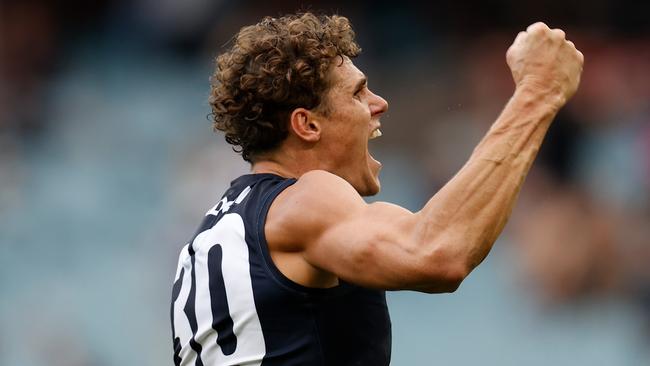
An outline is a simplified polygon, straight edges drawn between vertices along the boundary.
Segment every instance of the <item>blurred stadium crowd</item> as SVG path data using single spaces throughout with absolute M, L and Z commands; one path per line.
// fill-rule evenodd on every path
M 171 338 L 168 319 L 170 289 L 177 252 L 232 178 L 247 171 L 247 166 L 209 126 L 207 99 L 212 58 L 242 25 L 301 9 L 339 13 L 351 18 L 364 51 L 356 62 L 366 73 L 374 90 L 388 100 L 391 108 L 383 121 L 384 137 L 370 145 L 384 163 L 382 199 L 416 210 L 459 169 L 514 89 L 503 55 L 517 32 L 538 19 L 563 29 L 587 57 L 580 91 L 555 120 L 506 231 L 487 260 L 454 295 L 432 296 L 401 292 L 388 295 L 394 326 L 394 363 L 398 365 L 456 364 L 545 365 L 641 365 L 650 361 L 650 137 L 650 3 L 633 1 L 555 1 L 538 5 L 508 0 L 485 3 L 394 1 L 318 1 L 126 0 L 1 0 L 0 5 L 0 323 L 0 364 L 9 366 L 152 365 L 171 364 Z

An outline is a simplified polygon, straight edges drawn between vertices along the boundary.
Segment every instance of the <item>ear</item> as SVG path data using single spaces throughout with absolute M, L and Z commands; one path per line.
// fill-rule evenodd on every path
M 291 113 L 290 120 L 290 125 L 293 132 L 302 140 L 308 142 L 316 142 L 320 140 L 321 134 L 321 126 L 316 114 L 304 108 L 297 108 Z

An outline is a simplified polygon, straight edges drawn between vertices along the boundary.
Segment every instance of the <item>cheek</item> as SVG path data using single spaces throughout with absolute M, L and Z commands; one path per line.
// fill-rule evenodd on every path
M 330 116 L 330 131 L 329 135 L 331 139 L 333 149 L 348 155 L 358 155 L 362 153 L 365 155 L 367 149 L 368 131 L 369 127 L 368 123 L 369 119 L 368 114 L 358 108 L 347 108 L 341 109 L 334 113 Z

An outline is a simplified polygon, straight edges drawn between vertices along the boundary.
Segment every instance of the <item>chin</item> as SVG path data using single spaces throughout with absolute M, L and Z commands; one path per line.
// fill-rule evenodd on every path
M 377 195 L 380 191 L 380 187 L 378 184 L 376 187 L 372 187 L 368 192 L 362 195 L 363 196 L 372 196 Z
M 379 180 L 378 177 L 373 177 L 370 181 L 366 182 L 365 186 L 361 189 L 357 189 L 357 190 L 361 196 L 373 196 L 379 193 L 381 188 L 381 185 Z

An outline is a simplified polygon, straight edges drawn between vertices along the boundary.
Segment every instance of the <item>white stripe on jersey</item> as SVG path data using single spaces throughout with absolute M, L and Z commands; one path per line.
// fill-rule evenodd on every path
M 180 275 L 181 268 L 184 270 L 180 292 L 178 297 L 174 304 L 174 324 L 175 334 L 180 340 L 182 347 L 179 355 L 182 359 L 184 364 L 189 364 L 190 358 L 195 358 L 196 356 L 195 352 L 189 345 L 189 341 L 192 337 L 192 331 L 189 323 L 183 310 L 183 308 L 188 299 L 191 286 L 191 262 L 188 250 L 189 244 L 184 246 L 179 257 L 177 275 L 177 280 Z
M 240 215 L 234 213 L 224 215 L 212 228 L 201 233 L 196 237 L 192 245 L 195 252 L 194 265 L 196 287 L 195 310 L 198 328 L 195 341 L 202 346 L 201 358 L 205 366 L 228 365 L 260 365 L 265 354 L 265 343 L 253 296 L 248 247 L 245 241 L 245 229 L 243 220 Z M 209 284 L 208 253 L 216 245 L 220 245 L 222 250 L 222 272 L 230 315 L 233 321 L 233 331 L 238 341 L 234 353 L 225 356 L 217 342 L 217 333 L 212 327 L 212 313 Z M 174 325 L 182 347 L 180 354 L 182 360 L 181 365 L 195 365 L 196 355 L 189 344 L 192 334 L 188 319 L 183 310 L 190 292 L 191 282 L 191 260 L 186 245 L 179 258 L 178 278 L 181 266 L 185 269 L 181 289 L 177 300 L 174 304 Z

